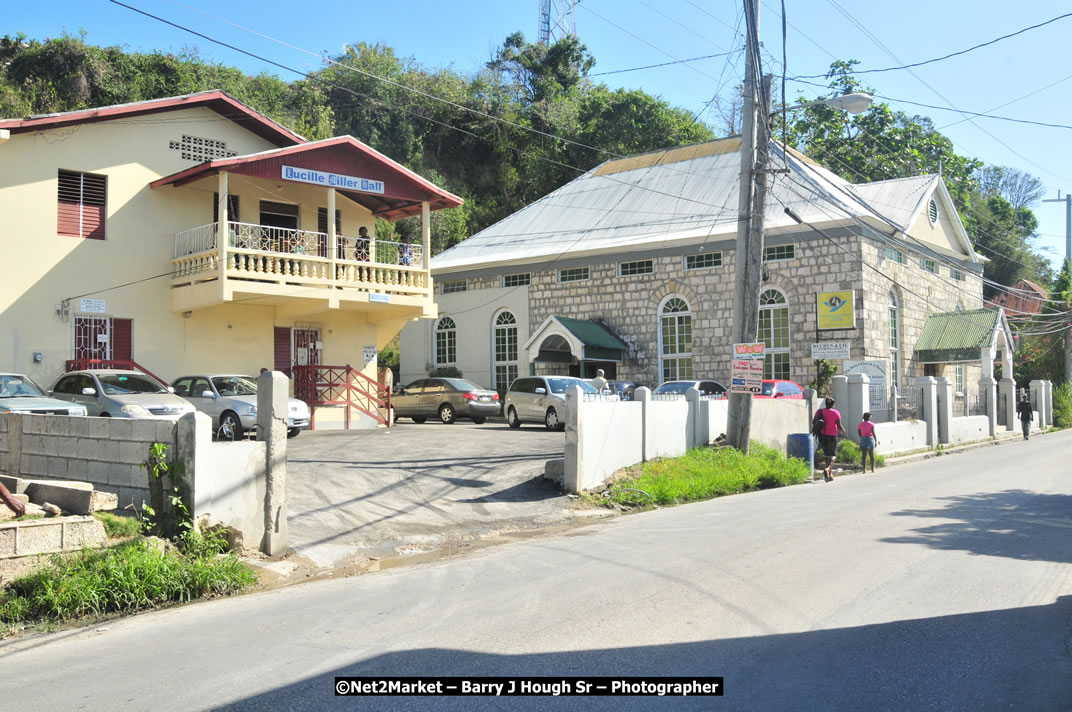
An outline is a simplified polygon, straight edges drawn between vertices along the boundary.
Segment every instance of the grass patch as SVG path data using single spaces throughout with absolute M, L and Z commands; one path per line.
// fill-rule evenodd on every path
M 137 518 L 116 515 L 109 512 L 94 512 L 93 515 L 104 527 L 106 533 L 109 538 L 129 538 L 141 534 L 142 527 Z
M 20 626 L 42 623 L 53 623 L 156 608 L 164 604 L 190 601 L 198 598 L 235 593 L 254 583 L 257 577 L 232 554 L 222 555 L 222 539 L 188 532 L 177 548 L 166 551 L 142 539 L 125 542 L 106 549 L 96 550 L 85 549 L 70 556 L 52 555 L 48 564 L 32 574 L 15 580 L 0 590 L 0 623 L 10 631 Z
M 811 468 L 799 458 L 787 458 L 781 452 L 758 443 L 752 443 L 749 454 L 745 455 L 733 448 L 703 448 L 692 450 L 681 457 L 648 462 L 641 467 L 638 476 L 621 479 L 610 487 L 609 499 L 626 506 L 667 505 L 708 499 L 719 496 L 802 483 L 811 477 Z

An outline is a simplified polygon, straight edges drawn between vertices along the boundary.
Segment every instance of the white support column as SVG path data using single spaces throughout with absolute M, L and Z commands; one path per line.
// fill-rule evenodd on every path
M 1015 383 L 1012 379 L 1003 377 L 998 383 L 998 397 L 1004 407 L 1005 420 L 998 423 L 998 431 L 1013 431 L 1016 427 L 1016 414 Z
M 832 396 L 835 401 L 835 409 L 841 409 L 846 407 L 848 400 L 848 377 L 845 375 L 835 375 L 832 380 Z M 820 402 L 818 408 L 824 408 L 826 403 Z
M 428 201 L 422 201 L 421 208 L 421 228 L 423 252 L 423 262 L 422 267 L 425 271 L 430 269 L 431 236 L 430 235 L 430 205 Z
M 938 426 L 938 442 L 942 444 L 949 444 L 951 440 L 951 428 L 953 397 L 953 384 L 948 378 L 940 377 L 936 379 L 936 411 Z
M 288 544 L 286 493 L 287 429 L 289 378 L 278 370 L 262 373 L 258 378 L 257 407 L 258 440 L 266 441 L 264 520 L 264 536 L 259 549 L 270 556 L 285 556 Z
M 230 228 L 229 227 L 228 194 L 229 174 L 225 171 L 221 171 L 218 176 L 218 194 L 219 198 L 218 209 L 218 220 L 216 228 L 216 245 L 218 253 L 219 273 L 219 279 L 222 286 L 226 278 L 227 260 L 227 249 L 229 245 Z
M 331 282 L 334 285 L 338 277 L 337 269 L 338 271 L 337 262 L 338 256 L 336 226 L 335 218 L 336 208 L 336 190 L 332 187 L 328 188 L 327 199 L 327 256 L 331 263 L 330 268 Z
M 1038 426 L 1045 429 L 1049 424 L 1046 414 L 1045 399 L 1045 382 L 1036 378 L 1029 383 L 1030 398 L 1033 408 L 1038 414 Z
M 866 374 L 852 373 L 847 376 L 847 400 L 844 412 L 843 422 L 848 438 L 858 443 L 859 439 L 857 427 L 863 420 L 863 413 L 869 409 L 869 399 L 870 379 Z
M 583 475 L 582 446 L 581 439 L 582 435 L 581 412 L 583 405 L 582 389 L 578 386 L 572 386 L 566 390 L 565 395 L 566 406 L 565 421 L 563 488 L 566 493 L 578 493 Z
M 934 377 L 924 376 L 915 378 L 913 386 L 920 390 L 919 405 L 923 411 L 921 420 L 926 424 L 927 435 L 926 439 L 928 447 L 935 447 L 939 442 L 938 436 L 939 422 L 937 411 L 937 384 Z
M 989 423 L 989 433 L 991 437 L 995 437 L 997 430 L 997 416 L 998 412 L 997 403 L 997 393 L 996 388 L 997 382 L 993 377 L 984 377 L 979 380 L 979 387 L 980 395 L 985 398 L 986 412 Z
M 1046 402 L 1047 422 L 1052 427 L 1054 423 L 1053 406 L 1053 385 L 1052 381 L 1047 380 L 1045 381 Z
M 686 390 L 685 396 L 688 409 L 688 414 L 686 420 L 686 450 L 707 445 L 707 436 L 708 428 L 705 415 L 706 403 L 701 401 L 699 389 L 691 387 Z M 703 435 L 700 435 L 702 429 Z
M 642 461 L 646 462 L 649 458 L 648 455 L 650 443 L 649 432 L 649 408 L 651 401 L 651 389 L 644 386 L 636 387 L 633 394 L 633 400 L 641 402 L 641 411 L 642 425 L 641 429 L 642 437 L 642 445 L 641 449 L 642 457 Z

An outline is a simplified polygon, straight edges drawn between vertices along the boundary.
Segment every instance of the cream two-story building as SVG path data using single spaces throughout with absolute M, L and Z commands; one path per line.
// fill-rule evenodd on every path
M 411 319 L 434 316 L 429 261 L 429 211 L 460 205 L 460 199 L 349 136 L 311 142 L 219 90 L 197 94 L 59 114 L 0 120 L 0 203 L 4 264 L 0 293 L 0 369 L 27 373 L 46 386 L 67 369 L 91 362 L 133 362 L 166 380 L 187 372 L 257 372 L 261 368 L 288 369 L 296 365 L 346 366 L 375 378 L 375 353 Z M 422 244 L 377 241 L 374 218 L 394 219 L 422 215 Z

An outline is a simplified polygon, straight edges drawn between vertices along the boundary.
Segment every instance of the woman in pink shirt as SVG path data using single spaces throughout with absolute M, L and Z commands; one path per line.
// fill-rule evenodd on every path
M 846 431 L 842 425 L 840 413 L 834 407 L 836 401 L 832 398 L 827 398 L 825 402 L 826 408 L 820 410 L 816 415 L 822 417 L 823 425 L 819 435 L 820 444 L 827 460 L 827 464 L 824 470 L 824 479 L 828 482 L 833 480 L 832 468 L 836 460 L 836 456 L 839 434 L 844 435 Z
M 860 437 L 860 447 L 862 455 L 862 463 L 865 473 L 867 468 L 867 461 L 870 457 L 871 467 L 871 472 L 875 473 L 875 447 L 878 441 L 876 436 L 874 423 L 871 422 L 871 415 L 868 411 L 863 414 L 863 420 L 858 426 L 858 433 Z

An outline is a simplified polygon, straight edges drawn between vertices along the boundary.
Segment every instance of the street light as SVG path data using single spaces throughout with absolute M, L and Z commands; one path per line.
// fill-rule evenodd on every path
M 753 342 L 757 339 L 764 237 L 764 217 L 767 183 L 770 135 L 769 118 L 771 114 L 769 103 L 761 108 L 762 120 L 757 121 L 755 63 L 749 59 L 746 63 L 746 71 L 741 142 L 741 174 L 735 259 L 735 292 L 731 338 L 732 344 Z M 746 454 L 749 448 L 752 394 L 730 392 L 728 407 L 727 435 L 731 444 Z M 867 110 L 873 101 L 871 96 L 860 92 L 787 107 L 786 111 L 817 104 L 825 105 L 857 114 Z M 754 27 L 749 27 L 746 57 L 751 58 L 758 54 L 757 40 L 759 33 L 758 0 L 744 0 L 745 16 Z M 761 77 L 764 87 L 763 96 L 768 103 L 771 95 L 771 76 Z

